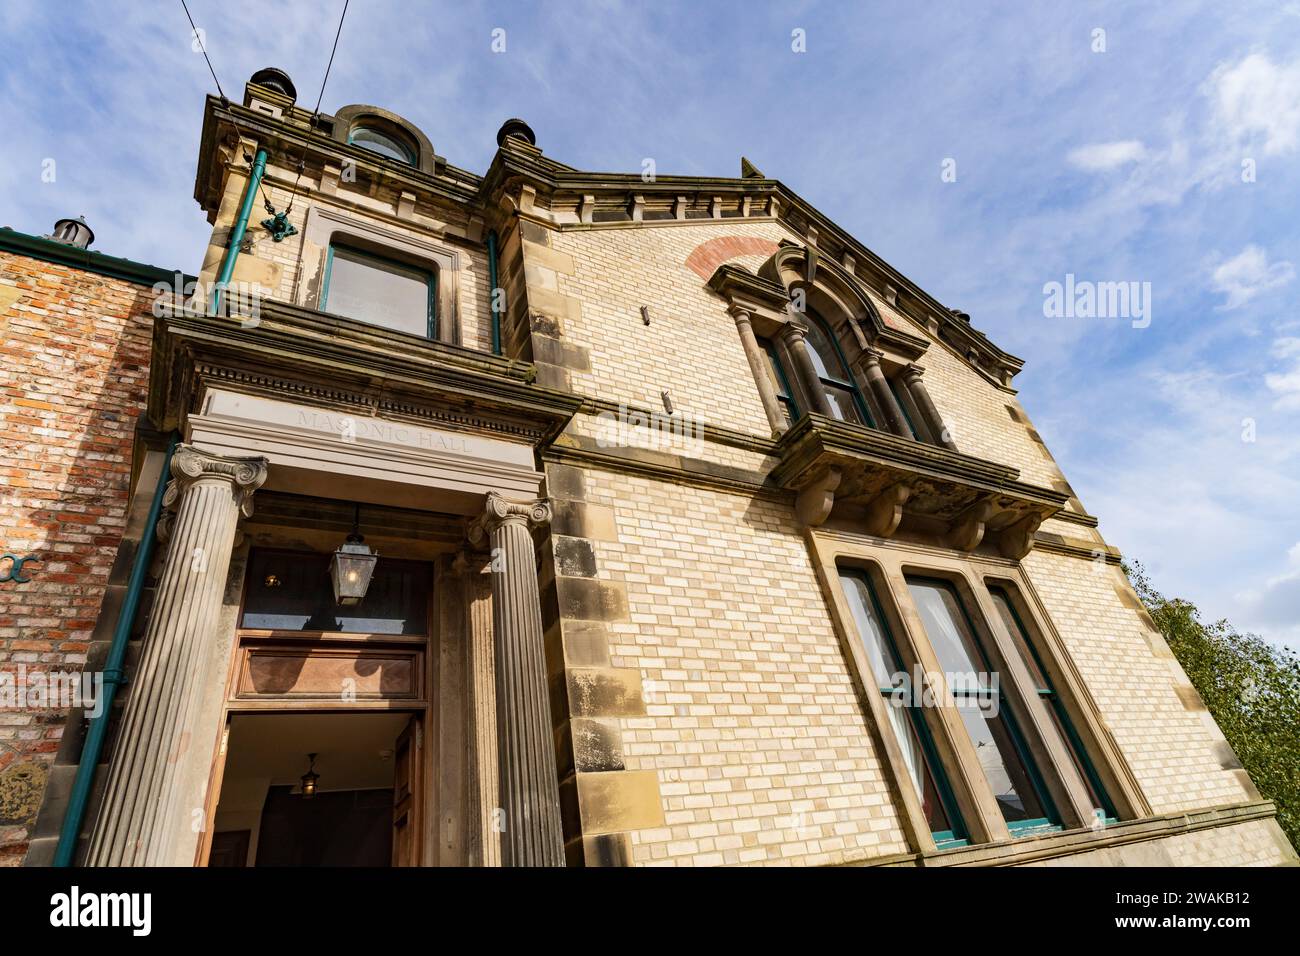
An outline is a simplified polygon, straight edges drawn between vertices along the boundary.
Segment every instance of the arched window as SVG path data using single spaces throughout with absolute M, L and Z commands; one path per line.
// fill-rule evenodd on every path
M 411 165 L 416 165 L 416 151 L 395 136 L 374 127 L 365 125 L 359 125 L 352 128 L 348 138 L 348 142 L 379 155 Z
M 821 318 L 809 312 L 808 332 L 805 339 L 809 355 L 835 417 L 842 420 L 875 427 L 864 400 L 848 369 L 840 348 L 829 328 Z

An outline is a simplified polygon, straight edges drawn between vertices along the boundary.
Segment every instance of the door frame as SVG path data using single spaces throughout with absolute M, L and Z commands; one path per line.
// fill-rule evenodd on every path
M 231 721 L 239 715 L 375 713 L 406 712 L 417 719 L 418 736 L 414 820 L 417 827 L 412 857 L 419 866 L 428 865 L 429 848 L 433 841 L 425 838 L 425 822 L 433 818 L 427 805 L 433 794 L 428 784 L 435 770 L 436 751 L 433 702 L 437 676 L 437 596 L 439 570 L 437 561 L 419 560 L 429 571 L 425 635 L 390 635 L 324 631 L 271 631 L 241 627 L 250 580 L 245 566 L 223 692 L 223 701 L 203 809 L 203 831 L 197 844 L 194 865 L 199 868 L 208 866 L 228 751 Z M 305 646 L 374 645 L 421 649 L 419 678 L 422 685 L 420 698 L 328 701 L 270 697 L 252 699 L 236 697 L 246 640 L 265 642 L 268 638 Z M 322 552 L 271 546 L 256 549 L 316 555 Z

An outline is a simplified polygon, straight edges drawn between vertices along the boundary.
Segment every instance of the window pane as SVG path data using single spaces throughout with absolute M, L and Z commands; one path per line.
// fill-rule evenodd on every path
M 1107 817 L 1115 818 L 1116 812 L 1074 729 L 1064 705 L 1042 667 L 1028 636 L 1011 604 L 1009 597 L 1002 588 L 990 587 L 989 592 L 998 611 L 1002 624 L 1024 661 L 1032 679 L 1041 690 L 1054 726 L 1062 744 L 1083 781 L 1094 809 L 1102 809 Z
M 763 342 L 762 345 L 767 362 L 766 370 L 773 389 L 777 396 L 789 400 L 793 397 L 788 390 L 783 372 L 773 346 L 770 342 Z
M 379 558 L 364 600 L 355 606 L 339 606 L 335 603 L 329 573 L 330 554 L 254 549 L 250 556 L 241 626 L 248 629 L 420 635 L 426 632 L 430 574 L 428 565 L 418 562 Z
M 917 731 L 916 722 L 923 719 L 915 710 L 898 704 L 888 694 L 884 701 L 888 717 L 928 823 L 932 832 L 953 831 L 957 829 L 943 807 L 938 786 Z M 842 572 L 841 583 L 873 676 L 881 688 L 893 686 L 893 676 L 901 667 L 867 580 L 861 572 Z
M 1011 639 L 1037 687 L 1046 690 L 1053 689 L 1047 677 L 1040 667 L 1036 656 L 1028 642 L 1027 636 L 1019 623 L 1006 595 L 1001 589 L 990 588 L 989 592 L 1007 634 Z
M 1037 797 L 1031 780 L 1018 754 L 1003 715 L 988 717 L 975 707 L 963 706 L 958 711 L 974 743 L 979 761 L 1005 820 L 1009 823 L 1022 820 L 1043 818 L 1048 816 Z
M 976 700 L 955 697 L 959 714 L 971 737 L 981 766 L 1007 823 L 1049 816 L 1030 774 L 1030 769 L 1021 758 L 1022 751 L 1007 698 L 999 691 L 997 696 L 976 706 Z M 908 578 L 908 586 L 928 637 L 945 675 L 986 675 L 988 669 L 955 590 L 948 582 Z M 988 713 L 993 703 L 997 704 L 996 716 Z
M 985 667 L 976 664 L 979 657 L 955 591 L 945 583 L 908 579 L 909 589 L 926 632 L 941 667 L 945 673 L 960 674 L 984 673 Z
M 893 685 L 893 676 L 899 668 L 896 663 L 881 621 L 877 615 L 867 581 L 858 574 L 844 574 L 841 578 L 845 593 L 855 621 L 859 636 L 878 687 L 885 688 Z
M 863 424 L 862 419 L 850 390 L 834 385 L 823 383 L 833 416 L 840 420 L 854 423 Z
M 808 329 L 805 339 L 810 357 L 819 377 L 836 379 L 842 381 L 847 381 L 847 371 L 842 367 L 832 343 L 818 321 L 813 320 L 808 323 Z
M 901 387 L 897 380 L 891 377 L 887 377 L 886 382 L 896 401 L 902 414 L 906 426 L 909 432 L 914 439 L 918 439 L 917 431 L 908 411 L 907 404 L 903 401 L 901 393 Z
M 392 329 L 424 336 L 429 335 L 429 324 L 432 278 L 429 273 L 340 246 L 333 246 L 326 293 L 326 311 Z
M 413 165 L 413 157 L 410 150 L 395 138 L 373 129 L 363 127 L 353 130 L 349 141 L 353 144 L 378 154 Z
M 888 698 L 885 702 L 890 721 L 914 786 L 921 802 L 926 821 L 932 833 L 955 830 L 943 807 L 933 776 L 930 772 L 923 750 L 910 717 L 905 708 L 895 705 Z

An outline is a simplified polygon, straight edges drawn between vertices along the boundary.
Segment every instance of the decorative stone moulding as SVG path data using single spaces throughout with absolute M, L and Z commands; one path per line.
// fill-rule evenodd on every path
M 796 492 L 796 515 L 808 527 L 823 524 L 832 514 L 869 535 L 892 538 L 901 527 L 938 545 L 967 552 L 989 543 L 1004 557 L 1019 560 L 1032 548 L 1035 532 L 1044 520 L 1062 509 L 1069 495 L 1018 481 L 1018 469 L 811 413 L 802 418 L 778 442 L 776 450 L 781 460 L 771 477 L 779 487 Z

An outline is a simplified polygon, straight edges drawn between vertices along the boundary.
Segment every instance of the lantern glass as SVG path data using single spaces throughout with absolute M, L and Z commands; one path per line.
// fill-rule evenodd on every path
M 331 576 L 336 603 L 343 606 L 355 605 L 364 600 L 378 556 L 363 543 L 350 539 L 333 554 L 330 567 Z

